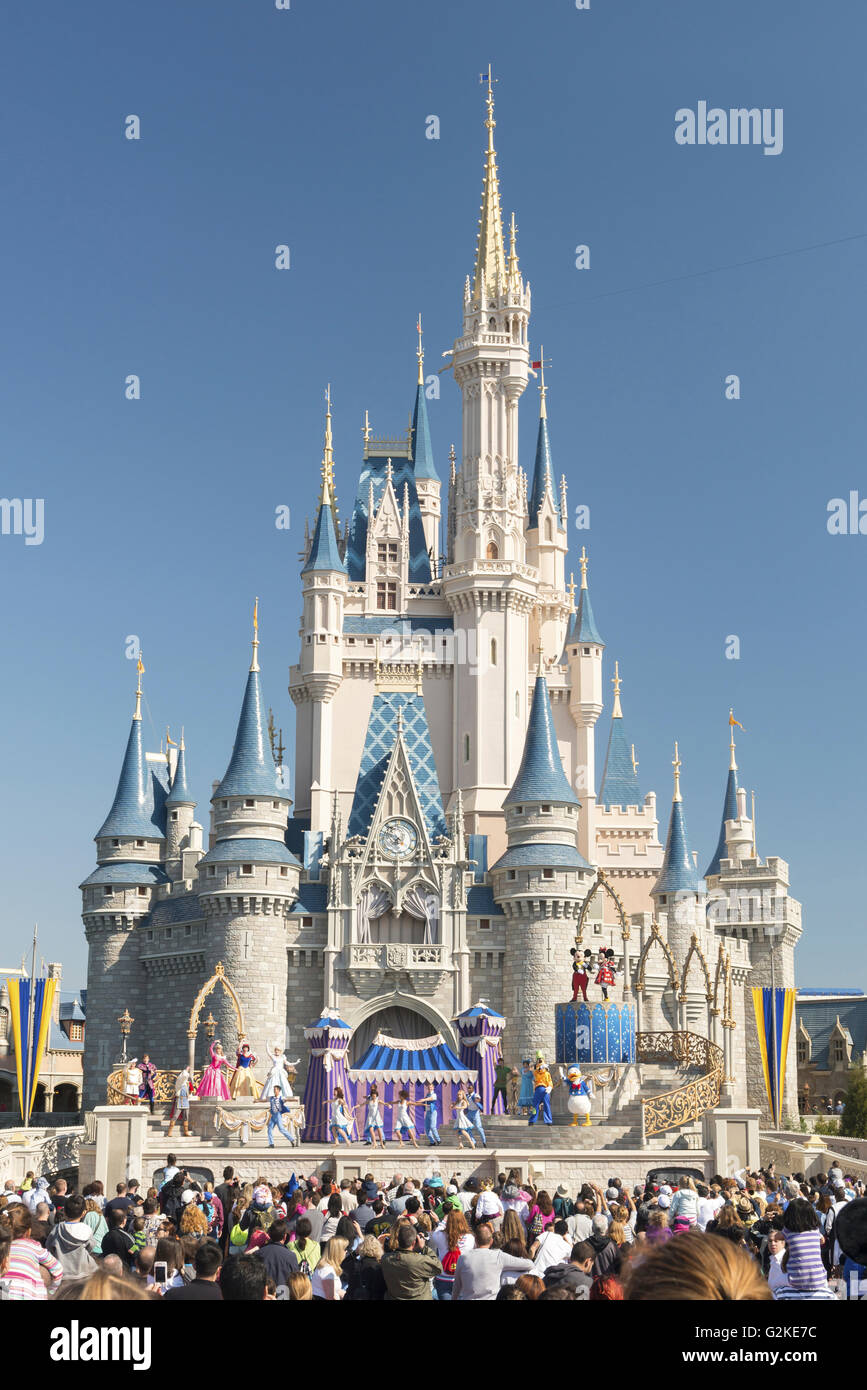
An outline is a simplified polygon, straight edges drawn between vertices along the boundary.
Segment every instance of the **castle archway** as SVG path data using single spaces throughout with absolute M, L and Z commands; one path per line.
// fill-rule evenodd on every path
M 459 1044 L 451 1023 L 425 1000 L 397 992 L 368 1001 L 360 1008 L 353 1018 L 353 1031 L 349 1046 L 350 1065 L 355 1065 L 379 1031 L 395 1038 L 418 1039 L 439 1033 L 453 1050 L 459 1051 Z

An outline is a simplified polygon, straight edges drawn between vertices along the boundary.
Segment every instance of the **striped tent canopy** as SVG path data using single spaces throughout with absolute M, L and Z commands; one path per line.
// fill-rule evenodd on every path
M 336 1012 L 326 1010 L 314 1023 L 304 1030 L 304 1036 L 308 1038 L 327 1029 L 337 1032 L 344 1031 L 351 1034 L 352 1029 Z
M 379 1032 L 356 1066 L 350 1069 L 349 1075 L 353 1081 L 396 1081 L 475 1082 L 478 1071 L 464 1066 L 439 1033 L 426 1038 L 412 1039 L 395 1038 Z

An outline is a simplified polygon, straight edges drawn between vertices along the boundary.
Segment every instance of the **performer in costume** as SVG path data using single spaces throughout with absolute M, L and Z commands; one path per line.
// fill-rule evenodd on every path
M 534 1085 L 533 1100 L 533 1111 L 528 1124 L 533 1125 L 537 1122 L 540 1110 L 545 1124 L 549 1125 L 553 1124 L 550 1101 L 550 1095 L 553 1088 L 553 1082 L 542 1053 L 537 1053 L 533 1076 Z
M 180 1119 L 184 1136 L 189 1137 L 189 1123 L 190 1091 L 192 1084 L 192 1077 L 188 1068 L 184 1068 L 179 1072 L 175 1082 L 173 1100 L 170 1112 L 170 1121 L 166 1137 L 171 1137 L 175 1124 Z
M 224 1100 L 230 1100 L 230 1093 L 224 1070 L 228 1071 L 230 1064 L 218 1039 L 209 1048 L 211 1061 L 204 1071 L 195 1093 L 198 1098 L 214 1098 Z
M 232 1100 L 248 1096 L 255 1100 L 259 1098 L 261 1088 L 252 1070 L 259 1058 L 253 1053 L 248 1042 L 242 1042 L 236 1053 L 236 1067 L 231 1080 L 230 1089 Z
M 580 990 L 585 1004 L 587 1001 L 587 989 L 589 981 L 588 969 L 592 953 L 589 949 L 584 951 L 583 957 L 575 947 L 570 952 L 573 959 L 572 986 L 572 1002 L 576 1002 Z
M 471 1148 L 475 1149 L 475 1142 L 472 1137 L 472 1125 L 467 1115 L 467 1098 L 462 1084 L 458 1089 L 455 1102 L 452 1108 L 455 1114 L 454 1127 L 458 1134 L 460 1148 L 464 1147 L 464 1138 L 468 1138 Z
M 486 1148 L 486 1135 L 481 1121 L 483 1097 L 475 1087 L 469 1087 L 467 1094 L 467 1114 L 472 1126 L 480 1137 L 482 1146 Z
M 144 1053 L 139 1066 L 142 1076 L 139 1092 L 140 1099 L 149 1105 L 150 1114 L 154 1114 L 155 1088 L 157 1073 L 157 1067 L 149 1060 L 149 1054 Z
M 275 1085 L 275 1089 L 269 1098 L 270 1117 L 268 1122 L 267 1131 L 268 1143 L 270 1147 L 275 1147 L 273 1133 L 275 1126 L 294 1148 L 298 1140 L 293 1127 L 291 1132 L 285 1129 L 282 1118 L 283 1114 L 291 1114 L 290 1109 L 279 1087 Z
M 534 1086 L 533 1069 L 530 1059 L 524 1059 L 522 1063 L 522 1073 L 518 1098 L 518 1105 L 523 1115 L 529 1115 L 532 1111 Z
M 335 1086 L 330 1108 L 330 1126 L 333 1139 L 338 1143 L 342 1142 L 350 1143 L 353 1120 L 353 1113 L 347 1106 L 341 1086 Z
M 138 1105 L 140 1097 L 143 1075 L 138 1063 L 138 1059 L 133 1057 L 127 1064 L 124 1070 L 122 1080 L 125 1102 L 131 1105 Z
M 436 1146 L 442 1143 L 438 1130 L 438 1104 L 435 1086 L 433 1081 L 426 1081 L 422 1103 L 424 1110 L 424 1117 L 425 1133 L 431 1146 Z
M 585 1127 L 591 1124 L 590 1115 L 592 1093 L 590 1083 L 582 1077 L 581 1069 L 577 1066 L 570 1066 L 565 1073 L 560 1067 L 561 1082 L 569 1089 L 569 1097 L 567 1101 L 567 1108 L 573 1116 L 572 1126 L 579 1125 L 579 1117 L 583 1117 L 582 1123 Z
M 608 1002 L 608 989 L 615 984 L 614 951 L 610 948 L 606 951 L 600 951 L 599 960 L 599 966 L 595 982 L 601 986 L 604 1001 Z
M 366 1102 L 359 1102 L 355 1109 L 365 1108 L 365 1122 L 363 1136 L 365 1144 L 385 1148 L 384 1130 L 380 1099 L 377 1086 L 374 1082 L 369 1090 Z M 377 1146 L 377 1136 L 379 1142 Z
M 510 1071 L 508 1086 L 509 1096 L 508 1113 L 514 1116 L 518 1115 L 519 1105 L 520 1074 L 517 1067 L 512 1067 Z
M 284 1096 L 291 1097 L 293 1093 L 288 1076 L 286 1058 L 282 1048 L 276 1044 L 273 1051 L 266 1043 L 266 1051 L 272 1064 L 261 1093 L 260 1099 L 269 1099 L 278 1087 Z
M 398 1092 L 397 1116 L 394 1125 L 394 1133 L 402 1147 L 405 1133 L 408 1136 L 413 1147 L 419 1148 L 415 1136 L 414 1123 L 409 1113 L 410 1106 L 415 1109 L 418 1103 L 410 1103 L 408 1091 L 403 1089 Z

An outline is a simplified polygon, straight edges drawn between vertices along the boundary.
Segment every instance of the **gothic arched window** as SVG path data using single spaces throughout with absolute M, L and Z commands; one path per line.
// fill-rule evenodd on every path
M 499 556 L 499 550 L 497 545 L 494 541 L 490 541 L 487 546 L 486 554 L 486 558 L 490 560 L 498 560 Z
M 492 666 L 497 666 L 497 642 L 495 638 L 492 638 L 490 645 L 490 662 Z

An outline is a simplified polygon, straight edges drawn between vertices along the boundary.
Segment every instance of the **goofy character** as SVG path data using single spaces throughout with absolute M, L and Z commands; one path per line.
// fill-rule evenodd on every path
M 536 1058 L 533 1076 L 534 1081 L 533 1106 L 532 1113 L 529 1120 L 529 1125 L 534 1125 L 538 1119 L 540 1111 L 545 1124 L 552 1125 L 553 1121 L 551 1110 L 550 1097 L 553 1087 L 553 1083 L 550 1072 L 545 1062 L 542 1052 L 536 1054 Z

